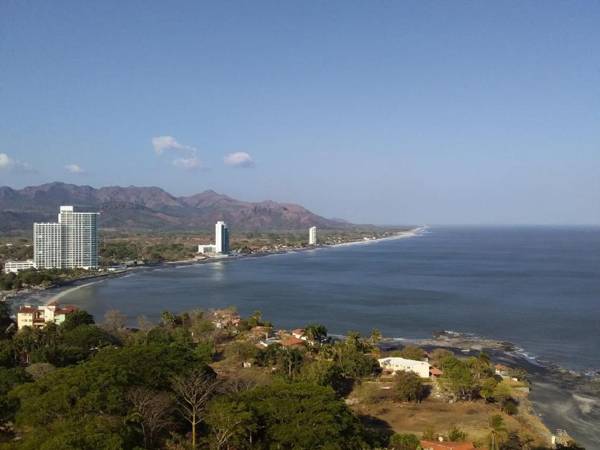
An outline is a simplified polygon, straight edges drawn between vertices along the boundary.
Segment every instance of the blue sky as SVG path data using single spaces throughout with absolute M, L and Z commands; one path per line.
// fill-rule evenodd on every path
M 300 203 L 320 214 L 371 223 L 538 223 L 543 224 L 600 223 L 600 3 L 593 1 L 430 2 L 426 1 L 306 1 L 176 2 L 118 1 L 86 2 L 0 1 L 0 184 L 18 187 L 56 180 L 91 185 L 157 185 L 179 196 L 211 189 L 245 200 L 270 199 Z

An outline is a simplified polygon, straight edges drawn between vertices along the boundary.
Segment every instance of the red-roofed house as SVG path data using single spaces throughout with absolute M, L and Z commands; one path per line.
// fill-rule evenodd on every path
M 473 443 L 469 442 L 451 442 L 449 441 L 445 442 L 431 441 L 421 440 L 420 444 L 423 450 L 475 450 Z
M 42 328 L 48 323 L 54 323 L 58 325 L 64 322 L 67 315 L 77 310 L 77 308 L 73 306 L 60 306 L 56 303 L 52 303 L 52 304 L 40 306 L 35 306 L 25 305 L 20 307 L 17 316 L 17 321 L 18 329 L 22 329 L 23 327 Z

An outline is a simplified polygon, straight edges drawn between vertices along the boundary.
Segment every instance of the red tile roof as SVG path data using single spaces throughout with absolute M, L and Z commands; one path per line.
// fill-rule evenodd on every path
M 66 305 L 59 308 L 59 307 L 56 308 L 55 313 L 56 314 L 69 314 L 74 312 L 78 310 L 78 308 L 74 306 L 68 305 Z

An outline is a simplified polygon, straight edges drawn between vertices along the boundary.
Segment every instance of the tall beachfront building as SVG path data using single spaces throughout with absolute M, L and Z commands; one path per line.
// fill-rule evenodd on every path
M 317 227 L 315 226 L 309 228 L 309 245 L 316 245 L 317 243 Z
M 229 234 L 227 224 L 223 221 L 218 221 L 215 226 L 215 254 L 229 254 Z
M 34 223 L 33 227 L 34 241 L 34 263 L 35 267 L 40 269 L 63 268 L 62 231 L 60 223 Z
M 98 267 L 98 235 L 97 218 L 99 213 L 93 212 L 76 212 L 73 206 L 61 206 L 58 218 L 58 223 L 34 223 L 34 262 L 36 267 L 45 269 L 58 268 L 66 269 L 77 268 L 93 269 Z

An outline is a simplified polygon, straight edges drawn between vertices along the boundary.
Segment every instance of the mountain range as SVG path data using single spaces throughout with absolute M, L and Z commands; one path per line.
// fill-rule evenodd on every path
M 81 210 L 100 211 L 100 224 L 103 229 L 139 231 L 210 230 L 217 220 L 225 220 L 232 229 L 248 231 L 257 230 L 298 230 L 313 226 L 329 229 L 340 229 L 352 227 L 348 222 L 338 219 L 328 219 L 313 213 L 300 205 L 270 201 L 256 202 L 244 202 L 210 190 L 195 195 L 176 197 L 157 187 L 115 186 L 96 188 L 89 186 L 55 182 L 16 190 L 6 186 L 0 188 L 0 232 L 31 231 L 33 222 L 56 221 L 59 205 L 73 205 Z

